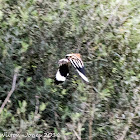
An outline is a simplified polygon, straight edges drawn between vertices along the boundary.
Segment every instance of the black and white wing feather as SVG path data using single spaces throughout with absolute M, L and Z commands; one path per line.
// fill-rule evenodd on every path
M 67 59 L 61 59 L 61 61 L 60 59 L 58 63 L 59 65 L 59 69 L 57 71 L 55 79 L 55 83 L 57 84 L 61 83 L 65 81 L 67 76 L 69 75 L 68 61 Z
M 85 76 L 85 72 L 84 65 L 82 61 L 83 60 L 81 60 L 77 58 L 69 58 L 69 60 L 71 63 L 76 69 L 76 70 L 81 77 L 87 82 L 89 82 L 87 77 Z

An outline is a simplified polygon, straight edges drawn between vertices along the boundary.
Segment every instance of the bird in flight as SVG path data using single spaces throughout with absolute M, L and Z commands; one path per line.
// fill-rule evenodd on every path
M 74 68 L 75 68 L 78 73 L 82 78 L 84 81 L 89 82 L 87 77 L 85 75 L 84 65 L 82 59 L 81 60 L 81 55 L 78 53 L 73 53 L 71 54 L 67 54 L 66 57 L 60 60 L 59 59 L 58 65 L 59 63 L 59 69 L 58 69 L 56 74 L 55 81 L 56 84 L 63 83 L 66 79 L 66 78 L 69 74 L 69 65 L 72 64 Z

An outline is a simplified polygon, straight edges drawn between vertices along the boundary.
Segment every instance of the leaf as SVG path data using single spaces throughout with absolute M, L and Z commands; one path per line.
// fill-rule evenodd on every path
M 30 82 L 32 79 L 32 77 L 27 77 L 27 82 Z
M 29 46 L 29 44 L 27 44 L 27 43 L 22 41 L 21 43 L 22 47 L 21 49 L 21 53 L 26 52 Z
M 3 17 L 3 13 L 0 9 L 0 21 Z
M 61 93 L 62 95 L 66 95 L 67 94 L 66 89 L 63 89 Z
M 40 110 L 40 111 L 44 111 L 46 108 L 46 104 L 45 103 L 41 103 L 40 108 L 39 106 Z
M 65 1 L 61 1 L 59 2 L 60 8 L 61 9 L 63 9 L 65 7 L 66 3 Z
M 45 79 L 45 85 L 47 86 L 51 85 L 52 79 L 48 78 L 49 79 Z

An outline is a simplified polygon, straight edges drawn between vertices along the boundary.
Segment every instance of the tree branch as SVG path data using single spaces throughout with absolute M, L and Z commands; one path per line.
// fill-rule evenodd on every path
M 114 10 L 113 10 L 112 14 L 106 23 L 103 29 L 101 30 L 99 36 L 101 33 L 102 35 L 104 31 L 112 21 L 114 17 L 114 14 L 113 13 L 116 13 L 121 5 L 123 1 L 121 0 L 120 1 Z
M 98 35 L 98 36 L 102 35 L 105 30 L 112 21 L 114 17 L 114 13 L 116 13 L 121 5 L 123 1 L 121 0 L 118 2 L 118 4 L 114 10 L 112 11 L 111 15 L 108 20 L 105 24 L 103 28 Z M 94 37 L 92 40 L 87 43 L 87 49 L 94 41 Z
M 73 131 L 76 136 L 78 140 L 81 140 L 80 136 L 78 134 L 74 129 Z
M 138 111 L 139 109 L 140 111 L 140 97 L 138 93 L 140 89 L 140 86 L 139 86 L 134 90 L 134 94 L 137 94 L 138 96 L 138 104 L 135 108 L 134 112 L 134 116 L 130 115 L 128 119 L 128 124 L 124 127 L 124 131 L 122 133 L 121 138 L 120 136 L 119 140 L 124 140 L 126 136 L 128 131 L 129 131 L 130 127 L 131 127 L 132 121 L 136 115 Z
M 39 107 L 39 96 L 36 95 L 35 97 L 36 99 L 35 112 L 34 120 L 35 122 L 38 117 Z
M 0 115 L 1 113 L 8 101 L 10 97 L 15 90 L 16 86 L 16 82 L 18 74 L 19 68 L 16 68 L 14 71 L 13 82 L 12 83 L 12 87 L 4 101 L 0 108 Z

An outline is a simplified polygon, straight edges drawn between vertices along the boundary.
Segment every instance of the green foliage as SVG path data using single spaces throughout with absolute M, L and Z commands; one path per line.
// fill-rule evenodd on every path
M 0 90 L 0 105 L 2 104 L 8 93 L 11 89 L 14 70 L 16 68 L 20 69 L 16 85 L 16 89 L 2 112 L 0 116 L 0 134 L 3 134 L 3 132 L 25 134 L 29 133 L 36 134 L 42 134 L 52 132 L 58 135 L 54 138 L 69 139 L 91 139 L 108 140 L 123 139 L 139 139 L 140 128 L 139 124 L 140 110 L 140 94 L 139 96 L 140 86 L 139 84 L 140 78 L 140 5 L 139 0 L 126 0 L 122 1 L 114 0 L 94 0 L 67 1 L 63 0 L 59 1 L 27 0 L 0 0 Z M 53 80 L 58 67 L 57 61 L 67 55 L 67 53 L 78 52 L 82 54 L 82 58 L 85 64 L 86 74 L 89 79 L 89 84 L 84 83 L 72 68 L 67 81 L 60 85 L 55 85 Z M 0 139 L 5 139 L 0 135 Z

